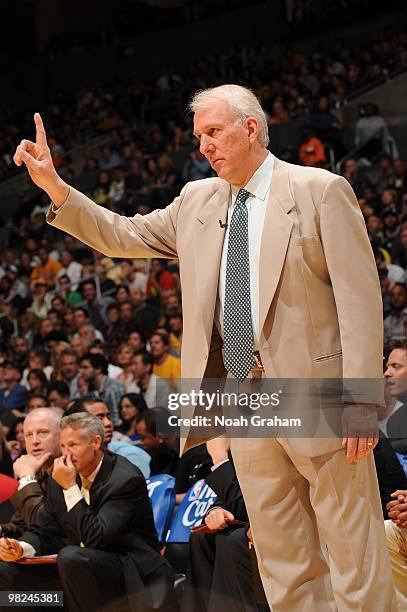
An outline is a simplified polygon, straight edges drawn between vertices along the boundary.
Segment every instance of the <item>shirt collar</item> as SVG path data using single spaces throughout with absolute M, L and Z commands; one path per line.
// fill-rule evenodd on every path
M 271 178 L 273 169 L 274 161 L 273 155 L 268 151 L 268 155 L 244 187 L 245 190 L 258 199 L 263 201 L 265 200 L 270 187 Z M 235 198 L 239 191 L 239 187 L 232 186 L 232 193 Z
M 101 467 L 103 461 L 104 455 L 102 455 L 102 458 L 99 463 L 95 469 L 87 478 L 87 479 L 92 485 Z M 84 478 L 80 475 L 81 479 L 82 483 L 84 479 Z

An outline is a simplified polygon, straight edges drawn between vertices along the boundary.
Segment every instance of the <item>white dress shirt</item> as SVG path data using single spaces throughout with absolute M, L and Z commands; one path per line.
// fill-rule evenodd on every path
M 251 194 L 246 201 L 248 213 L 249 254 L 250 266 L 250 286 L 251 304 L 254 344 L 253 349 L 257 351 L 260 334 L 259 325 L 259 286 L 260 252 L 261 240 L 267 203 L 271 185 L 274 161 L 272 154 L 268 153 L 267 157 L 243 188 Z M 223 337 L 223 317 L 225 297 L 225 290 L 229 227 L 239 188 L 232 186 L 231 190 L 232 194 L 230 200 L 228 209 L 227 224 L 223 246 L 218 288 L 218 297 L 216 305 L 215 318 L 219 325 L 219 329 Z

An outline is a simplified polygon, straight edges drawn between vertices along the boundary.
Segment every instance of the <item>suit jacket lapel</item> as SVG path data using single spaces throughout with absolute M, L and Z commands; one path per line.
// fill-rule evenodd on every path
M 217 294 L 220 266 L 225 230 L 219 226 L 219 219 L 222 223 L 226 222 L 230 193 L 230 185 L 225 182 L 208 201 L 204 208 L 199 212 L 198 219 L 201 225 L 196 232 L 194 247 L 194 255 L 197 280 L 197 305 L 200 309 L 206 337 L 210 342 L 212 331 Z
M 288 213 L 294 208 L 295 204 L 290 189 L 288 167 L 275 157 L 270 194 L 268 200 L 261 241 L 260 258 L 259 297 L 259 330 L 262 331 L 269 309 L 279 282 L 284 263 L 293 225 L 293 221 L 289 218 Z

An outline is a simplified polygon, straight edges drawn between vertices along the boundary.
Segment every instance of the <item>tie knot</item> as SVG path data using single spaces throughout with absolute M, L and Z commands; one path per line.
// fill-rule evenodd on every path
M 91 486 L 92 483 L 90 479 L 88 478 L 83 478 L 82 481 L 82 487 L 85 489 L 89 490 Z
M 246 190 L 242 188 L 238 192 L 235 204 L 237 206 L 241 206 L 245 204 L 247 199 L 250 195 L 250 193 Z

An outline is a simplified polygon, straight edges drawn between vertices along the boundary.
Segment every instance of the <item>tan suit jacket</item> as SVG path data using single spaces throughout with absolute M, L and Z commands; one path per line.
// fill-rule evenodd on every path
M 259 306 L 260 316 L 260 351 L 267 378 L 382 378 L 383 329 L 381 292 L 375 263 L 362 215 L 354 193 L 346 180 L 325 170 L 291 165 L 276 158 L 262 235 Z M 212 178 L 188 183 L 169 206 L 146 215 L 126 218 L 98 206 L 73 188 L 57 215 L 49 209 L 47 221 L 108 256 L 133 258 L 148 257 L 178 258 L 181 278 L 183 309 L 182 378 L 224 377 L 221 339 L 213 323 L 224 234 L 218 222 L 226 219 L 231 186 L 222 179 Z M 340 440 L 296 440 L 296 450 L 310 456 L 324 453 L 340 446 Z M 372 394 L 371 401 L 382 402 L 382 395 Z M 199 440 L 188 440 L 184 449 L 197 444 Z

